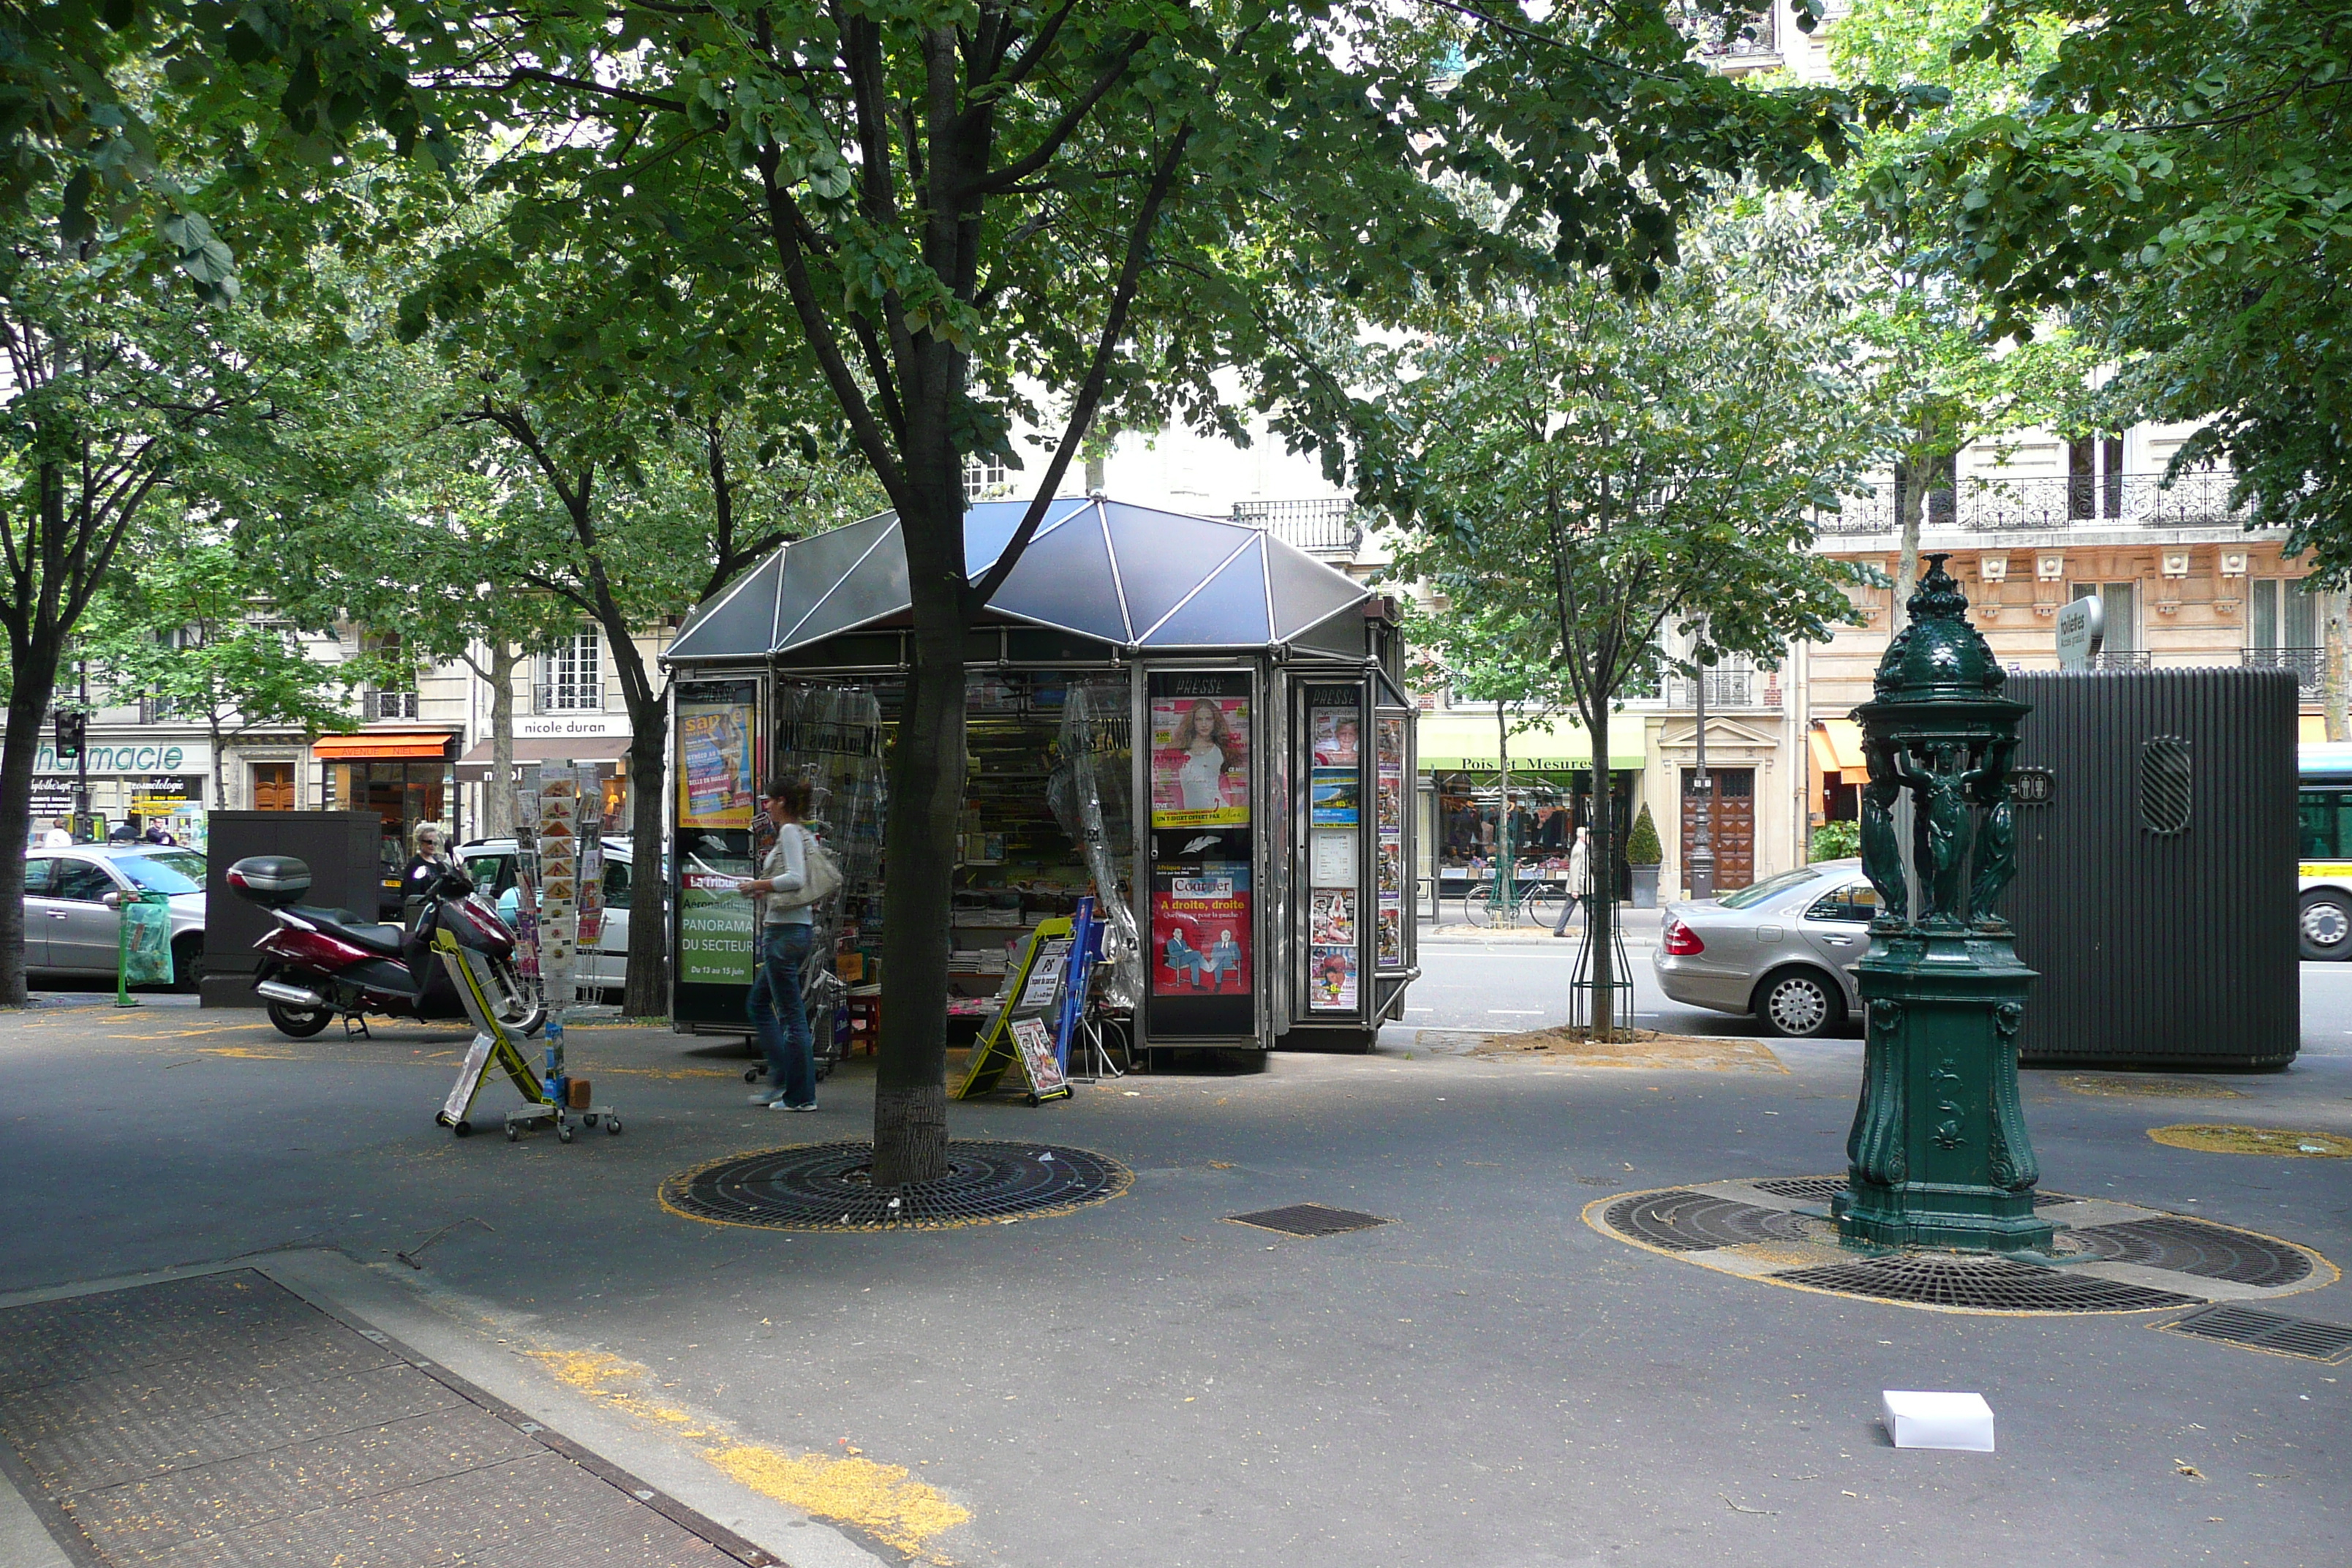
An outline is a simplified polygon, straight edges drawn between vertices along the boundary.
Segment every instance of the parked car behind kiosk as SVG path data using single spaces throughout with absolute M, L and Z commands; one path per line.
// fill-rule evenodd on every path
M 28 851 L 24 911 L 26 968 L 30 973 L 92 980 L 111 979 L 118 971 L 121 923 L 119 910 L 104 901 L 110 894 L 134 891 L 160 892 L 168 898 L 175 989 L 196 991 L 205 926 L 205 857 L 192 848 L 143 845 L 89 845 Z

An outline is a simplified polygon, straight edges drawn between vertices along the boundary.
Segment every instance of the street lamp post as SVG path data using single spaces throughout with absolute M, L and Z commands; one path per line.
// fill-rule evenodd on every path
M 1716 860 L 1712 842 L 1712 782 L 1706 761 L 1706 721 L 1705 693 L 1706 666 L 1698 650 L 1695 648 L 1695 735 L 1697 791 L 1693 808 L 1693 845 L 1686 869 L 1690 893 L 1693 900 L 1709 900 L 1715 896 Z
M 2026 705 L 2000 695 L 2006 677 L 1966 615 L 1967 602 L 1937 554 L 1907 605 L 1910 624 L 1890 642 L 1874 679 L 1874 700 L 1855 710 L 1869 772 L 1861 806 L 1864 871 L 1882 900 L 1870 950 L 1856 971 L 1868 1017 L 1863 1090 L 1848 1141 L 1849 1187 L 1832 1205 L 1843 1239 L 1852 1243 L 2009 1252 L 2047 1248 L 2053 1227 L 2034 1216 L 2032 1194 L 2039 1174 L 2019 1100 L 2014 1046 L 2032 973 L 2015 959 L 2011 931 L 1993 908 L 2014 872 L 2015 834 L 2008 772 Z M 1907 835 L 1895 805 L 1908 795 Z

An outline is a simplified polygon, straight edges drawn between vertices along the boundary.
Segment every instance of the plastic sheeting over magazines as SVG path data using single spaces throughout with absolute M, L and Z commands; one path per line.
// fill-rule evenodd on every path
M 1008 620 L 1056 628 L 1126 649 L 1245 648 L 1286 643 L 1366 600 L 1370 591 L 1353 579 L 1253 526 L 1089 498 L 1052 500 L 1039 531 L 987 608 Z M 668 661 L 749 658 L 789 652 L 853 630 L 902 623 L 910 603 L 898 519 L 888 511 L 782 547 L 698 609 L 666 652 Z M 1028 501 L 990 501 L 971 505 L 965 517 L 967 569 L 976 576 L 988 569 L 1016 531 Z

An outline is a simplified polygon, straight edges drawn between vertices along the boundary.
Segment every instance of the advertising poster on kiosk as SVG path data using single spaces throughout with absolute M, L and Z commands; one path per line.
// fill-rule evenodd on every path
M 1155 696 L 1151 703 L 1151 821 L 1154 828 L 1241 826 L 1250 822 L 1248 757 L 1249 706 L 1245 689 L 1239 695 Z M 1231 678 L 1205 677 L 1189 679 L 1225 684 Z
M 682 828 L 746 829 L 751 826 L 755 807 L 753 708 L 749 702 L 681 702 L 678 709 L 679 787 L 677 826 Z
M 1152 671 L 1148 678 L 1151 849 L 1147 1033 L 1153 1037 L 1248 1037 L 1256 1032 L 1252 742 L 1252 679 L 1245 670 Z
M 1405 766 L 1407 717 L 1384 712 L 1376 719 L 1376 787 L 1377 871 L 1377 963 L 1384 969 L 1402 967 L 1405 962 L 1403 900 L 1407 887 L 1404 839 L 1408 795 Z
M 1251 911 L 1250 868 L 1245 862 L 1211 862 L 1196 867 L 1161 866 L 1155 872 L 1151 909 L 1155 944 L 1152 988 L 1154 996 L 1250 995 L 1252 982 L 1250 957 Z

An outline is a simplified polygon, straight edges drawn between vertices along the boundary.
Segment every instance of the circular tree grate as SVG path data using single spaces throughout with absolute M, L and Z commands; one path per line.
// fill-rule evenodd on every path
M 1898 1255 L 1776 1273 L 1769 1278 L 1777 1281 L 1892 1301 L 1978 1311 L 2028 1313 L 2131 1312 L 2196 1304 L 2200 1299 L 2003 1258 L 1916 1255 Z
M 2061 1236 L 2078 1254 L 2104 1261 L 2134 1263 L 2210 1279 L 2262 1287 L 2283 1287 L 2303 1279 L 2313 1271 L 2310 1258 L 2298 1247 L 2261 1236 L 2184 1217 L 2162 1217 L 2066 1230 Z
M 1757 1190 L 1778 1196 L 1827 1204 L 1848 1189 L 1848 1179 L 1842 1175 L 1781 1178 L 1755 1181 L 1752 1184 Z M 2036 1191 L 2032 1195 L 2033 1205 L 2038 1209 L 2083 1201 L 2070 1194 Z
M 1695 1251 L 1769 1241 L 1799 1241 L 1812 1238 L 1807 1216 L 1788 1211 L 1769 1209 L 1686 1190 L 1635 1194 L 1612 1203 L 1602 1215 L 1605 1224 L 1623 1236 L 1669 1250 Z
M 659 1191 L 662 1205 L 684 1216 L 722 1224 L 797 1230 L 940 1229 L 1002 1219 L 1057 1215 L 1118 1195 L 1131 1184 L 1132 1173 L 1118 1162 L 1090 1151 L 1038 1143 L 960 1141 L 950 1144 L 948 1175 L 892 1191 L 870 1185 L 872 1145 L 864 1142 L 805 1145 L 723 1159 L 668 1179 Z

